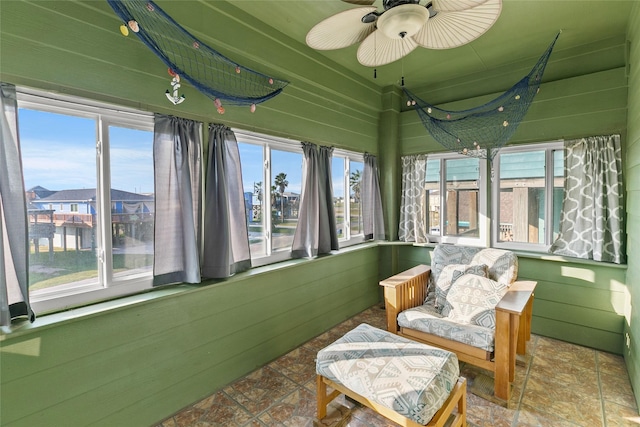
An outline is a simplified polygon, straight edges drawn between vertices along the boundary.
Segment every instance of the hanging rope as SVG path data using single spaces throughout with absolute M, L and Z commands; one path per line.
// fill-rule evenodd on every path
M 222 101 L 231 105 L 251 105 L 251 110 L 255 111 L 255 105 L 270 99 L 279 94 L 288 82 L 271 77 L 245 67 L 219 53 L 189 33 L 151 0 L 106 0 L 126 25 L 120 28 L 123 34 L 128 33 L 128 27 L 168 66 L 172 75 L 178 75 L 214 101 L 219 112 L 223 114 Z
M 499 149 L 503 147 L 514 133 L 525 115 L 539 89 L 544 71 L 556 41 L 560 33 L 558 33 L 550 45 L 529 73 L 503 94 L 486 104 L 470 109 L 459 111 L 441 109 L 420 99 L 405 88 L 403 89 L 408 98 L 407 104 L 415 108 L 423 124 L 435 140 L 447 148 L 468 156 L 493 159 Z

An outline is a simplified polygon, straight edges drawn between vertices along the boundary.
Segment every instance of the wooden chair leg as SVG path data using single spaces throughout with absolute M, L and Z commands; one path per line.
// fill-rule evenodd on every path
M 317 375 L 317 416 L 319 420 L 325 418 L 327 414 L 327 392 L 326 394 L 327 389 L 326 385 L 320 375 Z
M 494 380 L 494 395 L 498 398 L 507 401 L 509 400 L 510 383 L 509 379 L 510 375 L 510 370 L 509 361 L 511 350 L 511 330 L 510 332 L 511 317 L 510 313 L 500 310 L 496 310 L 496 330 L 494 360 L 495 365 Z

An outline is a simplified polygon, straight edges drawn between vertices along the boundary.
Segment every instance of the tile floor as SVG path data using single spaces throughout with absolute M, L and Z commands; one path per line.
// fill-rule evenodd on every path
M 622 357 L 544 337 L 532 336 L 525 362 L 518 364 L 509 410 L 468 392 L 467 398 L 468 414 L 467 420 L 470 427 L 563 427 L 574 426 L 597 427 L 640 426 L 640 418 Z M 229 385 L 223 389 L 164 420 L 154 427 L 274 426 L 313 427 L 316 409 L 315 392 L 315 356 L 318 351 L 362 322 L 384 329 L 384 310 L 375 306 L 344 322 L 276 360 Z M 375 427 L 398 426 L 366 408 L 347 401 L 341 396 L 333 402 L 334 416 L 341 417 L 340 411 L 346 413 L 344 427 Z M 463 366 L 462 375 L 468 370 Z

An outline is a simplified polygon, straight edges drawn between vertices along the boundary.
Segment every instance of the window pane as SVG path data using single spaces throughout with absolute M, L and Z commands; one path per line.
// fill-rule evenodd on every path
M 444 234 L 450 236 L 479 237 L 479 231 L 478 227 L 479 217 L 479 189 L 478 185 L 480 177 L 479 170 L 479 159 L 475 158 L 465 158 L 461 159 L 453 159 L 445 161 L 446 171 L 446 198 L 445 227 Z
M 274 251 L 291 248 L 298 219 L 299 200 L 301 191 L 302 159 L 302 154 L 284 151 L 272 150 L 271 155 L 272 192 L 271 203 L 272 235 L 272 250 Z
M 433 235 L 440 235 L 440 159 L 428 159 L 426 163 L 426 167 L 425 188 L 426 192 L 425 197 L 425 201 L 426 207 L 424 211 L 426 214 L 426 219 L 427 233 Z
M 546 223 L 545 212 L 545 150 L 511 153 L 500 155 L 500 172 L 499 229 L 499 241 L 534 243 L 545 243 L 544 235 Z
M 98 282 L 96 250 L 96 151 L 95 146 L 96 120 L 20 108 L 19 113 L 19 129 L 25 186 L 27 193 L 30 247 L 29 270 L 29 288 L 35 294 L 42 289 Z
M 363 234 L 363 226 L 361 212 L 361 186 L 363 167 L 364 166 L 362 162 L 350 161 L 349 167 L 350 173 L 350 178 L 349 182 L 350 190 L 350 229 L 352 235 Z
M 340 239 L 345 238 L 345 201 L 344 197 L 345 193 L 344 189 L 345 185 L 345 157 L 332 156 L 332 176 L 333 198 L 334 208 L 336 219 L 336 227 L 339 240 Z
M 553 155 L 554 168 L 553 199 L 553 235 L 552 240 L 554 241 L 559 237 L 560 221 L 560 217 L 562 208 L 562 204 L 564 196 L 564 150 L 554 150 Z M 553 242 L 547 242 L 550 244 Z
M 109 128 L 111 180 L 111 228 L 113 273 L 114 277 L 122 277 L 134 274 L 151 272 L 153 264 L 154 208 L 153 132 L 110 126 Z
M 267 254 L 264 211 L 263 206 L 263 202 L 266 191 L 263 181 L 264 163 L 264 150 L 263 146 L 239 142 L 238 145 L 242 170 L 242 176 L 244 188 L 245 204 L 247 211 L 247 222 L 251 255 L 252 258 L 266 256 Z

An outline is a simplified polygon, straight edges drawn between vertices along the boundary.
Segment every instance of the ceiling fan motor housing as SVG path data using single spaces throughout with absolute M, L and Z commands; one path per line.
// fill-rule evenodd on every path
M 427 8 L 418 4 L 406 3 L 392 8 L 383 13 L 378 19 L 377 27 L 387 37 L 393 39 L 399 39 L 416 34 L 425 24 L 429 18 L 429 12 Z
M 386 10 L 390 9 L 399 5 L 406 4 L 419 4 L 420 0 L 383 0 L 383 8 Z

